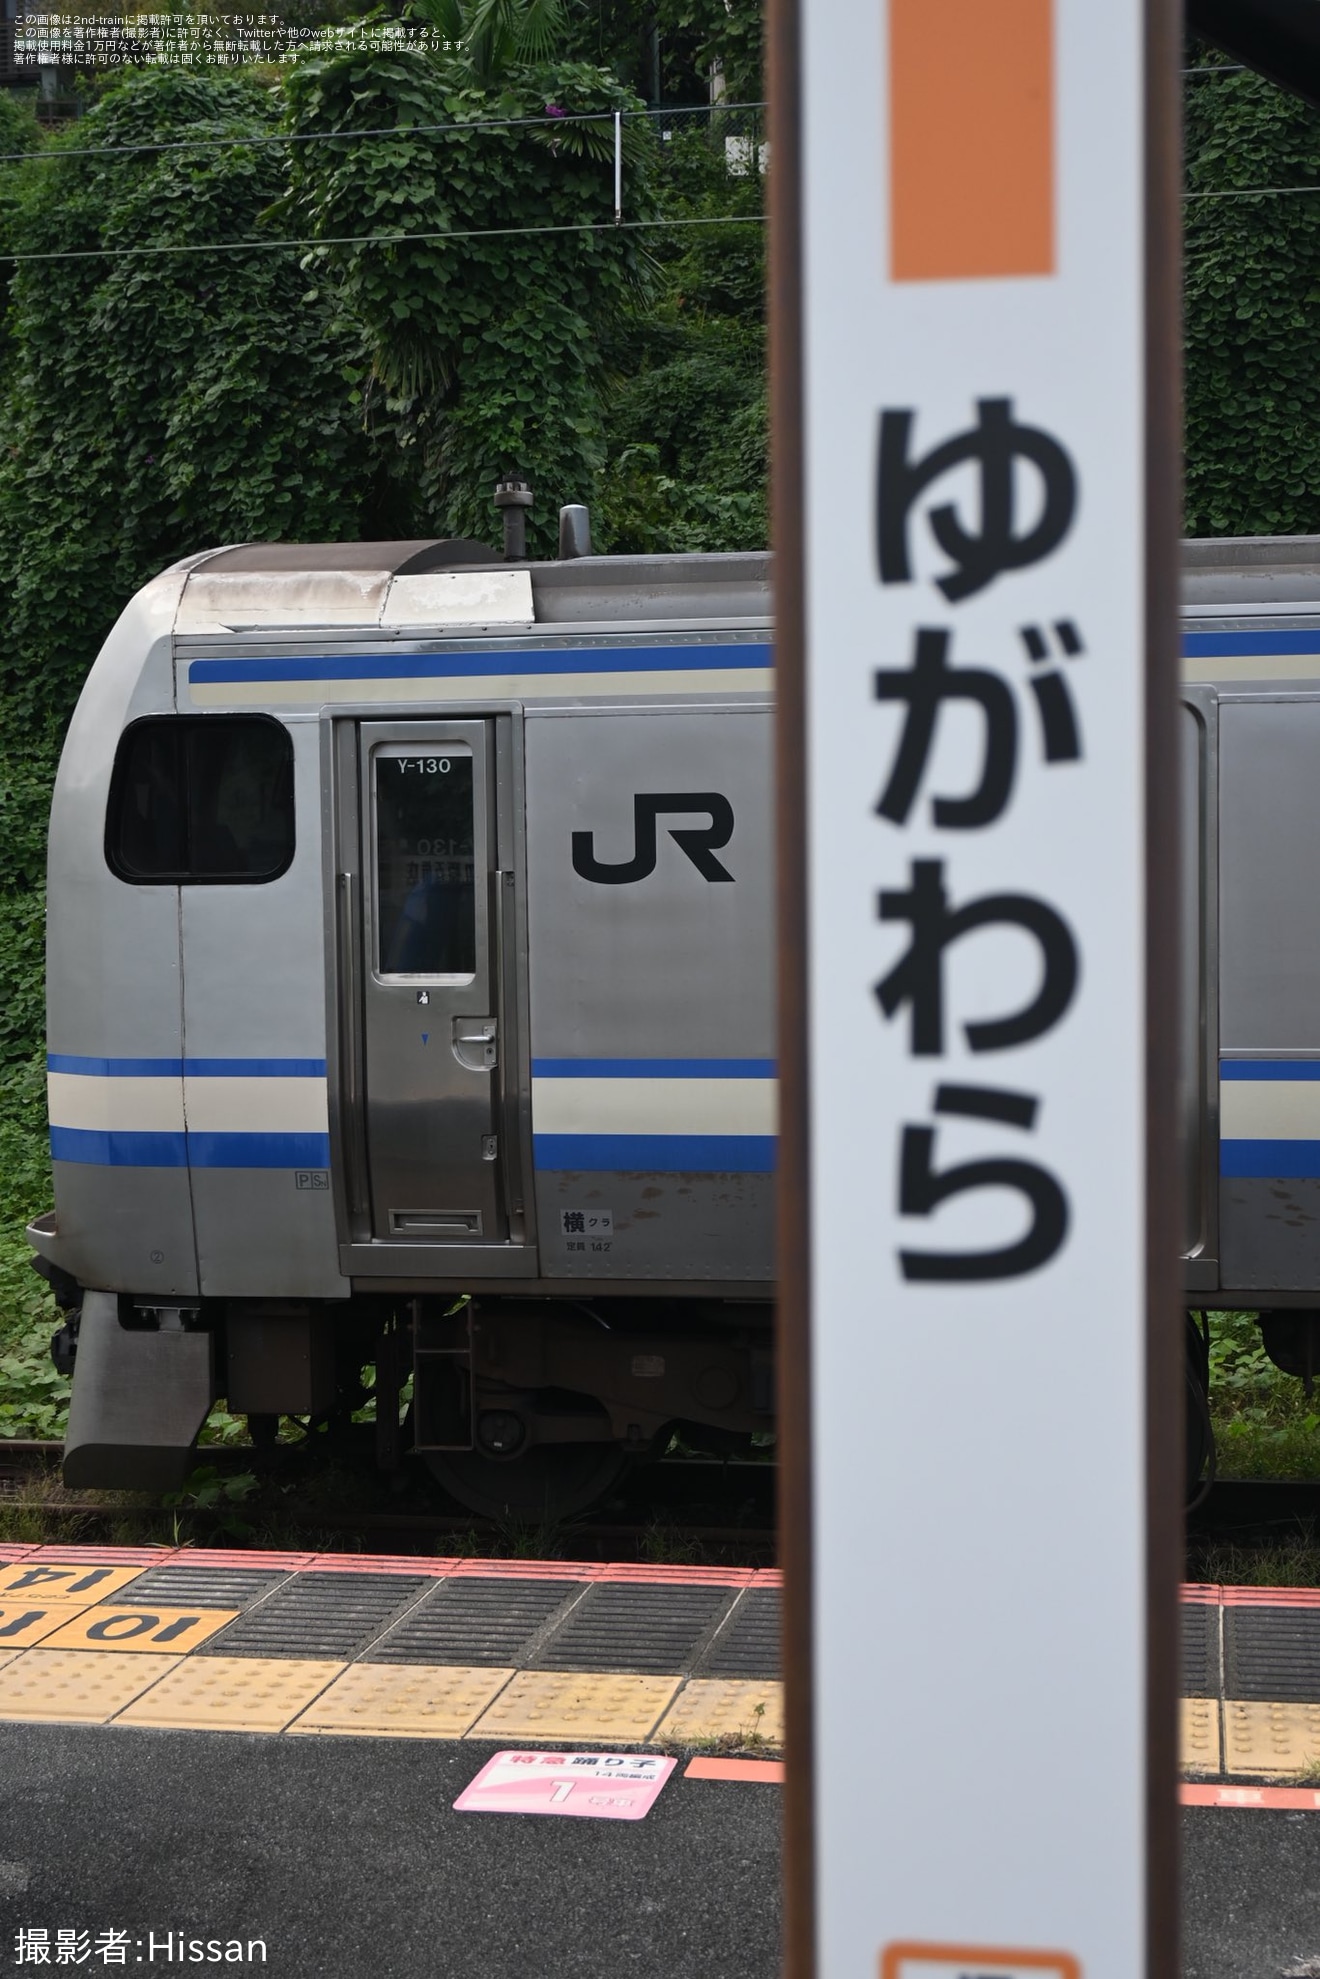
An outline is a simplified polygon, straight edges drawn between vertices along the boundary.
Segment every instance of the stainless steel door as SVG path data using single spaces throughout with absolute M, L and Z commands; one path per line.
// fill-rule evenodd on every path
M 360 731 L 363 904 L 363 1087 L 373 1233 L 378 1238 L 412 1243 L 504 1241 L 506 1234 L 498 1125 L 497 959 L 494 924 L 496 819 L 493 723 L 481 719 L 446 722 L 364 723 Z

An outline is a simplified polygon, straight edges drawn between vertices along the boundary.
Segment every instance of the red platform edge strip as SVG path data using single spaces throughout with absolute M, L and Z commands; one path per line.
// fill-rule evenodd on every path
M 29 1559 L 124 1566 L 185 1564 L 222 1569 L 245 1568 L 268 1571 L 391 1574 L 441 1578 L 547 1579 L 682 1586 L 705 1585 L 735 1588 L 781 1588 L 780 1570 L 626 1562 L 612 1563 L 551 1560 L 491 1559 L 469 1556 L 436 1556 L 349 1554 L 163 1546 L 149 1547 L 0 1543 L 0 1565 Z M 1183 1604 L 1208 1606 L 1320 1608 L 1320 1588 L 1224 1586 L 1189 1582 L 1180 1589 Z
M 783 1584 L 779 1570 L 683 1566 L 642 1563 L 612 1563 L 427 1556 L 396 1556 L 178 1547 L 117 1547 L 86 1545 L 25 1545 L 0 1543 L 0 1563 L 10 1564 L 26 1560 L 82 1564 L 143 1567 L 186 1564 L 204 1568 L 404 1575 L 441 1578 L 547 1579 L 664 1585 L 777 1588 Z
M 1309 1788 L 1213 1784 L 1185 1782 L 1180 1787 L 1180 1799 L 1184 1806 L 1219 1807 L 1232 1809 L 1254 1808 L 1313 1811 L 1320 1810 L 1320 1789 Z
M 1241 1587 L 1206 1584 L 1185 1584 L 1180 1592 L 1183 1604 L 1231 1607 L 1249 1607 L 1258 1606 L 1304 1608 L 1320 1608 L 1320 1589 L 1292 1587 Z
M 782 1783 L 784 1779 L 784 1762 L 778 1761 L 754 1760 L 697 1755 L 692 1758 L 684 1769 L 683 1777 L 758 1782 L 769 1784 Z

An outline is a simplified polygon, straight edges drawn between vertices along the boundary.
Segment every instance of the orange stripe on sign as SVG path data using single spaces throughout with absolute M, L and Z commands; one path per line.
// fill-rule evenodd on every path
M 895 281 L 1028 276 L 1054 273 L 1053 0 L 889 0 L 890 122 L 890 273 Z

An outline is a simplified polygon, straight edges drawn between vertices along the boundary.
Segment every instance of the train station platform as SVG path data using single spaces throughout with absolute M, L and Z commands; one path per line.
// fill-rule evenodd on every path
M 1187 1585 L 1182 1592 L 1182 1754 L 1189 1782 L 1183 1789 L 1184 1802 L 1194 1805 L 1253 1805 L 1320 1810 L 1320 1590 Z M 1242 1789 L 1243 1780 L 1266 1783 L 1259 1793 Z M 1289 1788 L 1269 1790 L 1269 1781 L 1290 1780 Z
M 89 1971 L 197 1962 L 192 1950 L 287 1979 L 400 1979 L 420 1971 L 460 1979 L 619 1979 L 776 1979 L 780 1957 L 780 1687 L 776 1677 L 779 1577 L 765 1572 L 451 1559 L 14 1546 L 0 1548 L 0 1974 L 30 1963 L 84 1963 Z M 460 1809 L 501 1752 L 517 1755 L 535 1782 L 547 1766 L 559 1783 L 535 1811 L 600 1819 L 494 1818 Z M 593 1753 L 585 1808 L 566 1797 L 561 1771 Z M 646 1768 L 664 1781 L 637 1818 L 621 1803 Z
M 197 1962 L 185 1945 L 219 1943 L 227 1961 L 298 1979 L 430 1971 L 492 1979 L 565 1972 L 577 1979 L 776 1979 L 780 1950 L 779 1576 L 765 1571 L 580 1563 L 122 1548 L 0 1546 L 0 1974 L 30 1963 L 143 1966 Z M 1320 1973 L 1320 1865 L 1310 1813 L 1320 1812 L 1320 1590 L 1186 1587 L 1183 1600 L 1184 1979 L 1239 1979 L 1243 1971 Z M 475 1783 L 499 1752 L 552 1768 L 584 1753 L 643 1756 L 665 1776 L 639 1820 L 623 1814 L 601 1819 L 468 1818 Z M 1077 1748 L 1060 1753 L 1060 1792 L 1086 1791 L 1085 1721 L 1080 1712 Z
M 764 1570 L 120 1548 L 0 1547 L 0 1720 L 313 1735 L 735 1748 L 743 1754 L 776 1753 L 782 1737 L 782 1694 L 778 1679 L 779 1575 Z
M 0 1546 L 0 1720 L 339 1737 L 399 1737 L 736 1751 L 769 1769 L 747 1777 L 773 1778 L 784 1723 L 779 1675 L 780 1577 L 775 1570 L 153 1548 L 9 1546 Z M 1235 1782 L 1288 1783 L 1292 1806 L 1320 1808 L 1320 1590 L 1185 1586 L 1182 1604 L 1182 1751 L 1190 1804 L 1246 1804 Z

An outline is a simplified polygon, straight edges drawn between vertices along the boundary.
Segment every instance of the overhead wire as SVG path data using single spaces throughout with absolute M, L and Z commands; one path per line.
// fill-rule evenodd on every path
M 1320 184 L 1315 185 L 1236 188 L 1184 192 L 1182 198 L 1186 201 L 1206 199 L 1230 199 L 1269 196 L 1285 196 L 1300 194 L 1320 193 Z
M 148 155 L 327 142 L 345 143 L 424 135 L 447 135 L 614 122 L 613 109 L 594 112 L 558 112 L 542 115 L 411 124 L 322 132 L 288 132 L 81 147 L 52 146 L 38 151 L 0 153 L 0 164 L 78 158 Z M 555 227 L 483 229 L 331 237 L 308 241 L 281 239 L 149 246 L 0 255 L 0 263 L 122 258 L 131 256 L 301 249 L 310 252 L 320 247 L 385 245 L 408 241 L 464 240 L 602 229 L 618 225 L 651 228 L 764 222 L 766 215 L 730 215 L 704 219 L 566 223 Z M 624 120 L 669 120 L 696 115 L 761 114 L 767 107 L 762 102 L 623 111 Z M 1320 194 L 1320 185 L 1234 188 L 1183 192 L 1183 201 Z M 1216 64 L 1186 68 L 1181 73 L 1188 76 L 1246 73 L 1245 65 Z
M 225 242 L 147 244 L 129 247 L 0 254 L 0 263 L 15 264 L 124 259 L 132 257 L 232 253 L 244 251 L 296 250 L 310 253 L 322 248 L 554 235 L 589 232 L 612 233 L 631 230 L 715 226 L 764 223 L 768 216 L 763 214 L 663 219 L 582 221 L 539 226 L 391 233 L 306 239 L 255 239 Z
M 0 153 L 0 162 L 48 162 L 60 159 L 159 154 L 190 150 L 215 150 L 271 145 L 353 141 L 430 134 L 451 134 L 530 127 L 556 127 L 595 122 L 613 123 L 613 109 L 596 112 L 569 112 L 533 117 L 478 119 L 431 124 L 408 124 L 360 129 L 172 140 L 152 143 L 75 147 L 57 145 L 34 151 Z M 703 105 L 671 110 L 622 111 L 624 122 L 641 118 L 664 119 L 711 113 L 710 106 Z M 719 105 L 718 115 L 764 110 L 764 104 Z
M 344 143 L 425 135 L 446 135 L 613 122 L 614 110 L 515 117 L 371 127 L 349 130 L 266 134 L 82 147 L 51 146 L 37 151 L 0 153 L 0 163 L 52 162 L 61 159 L 170 154 L 186 151 L 203 151 L 328 142 Z M 624 122 L 640 119 L 670 121 L 682 117 L 764 113 L 765 103 L 741 103 L 623 111 Z M 1320 185 L 1291 187 L 1255 187 L 1183 192 L 1184 201 L 1320 193 Z M 1224 64 L 1184 69 L 1183 75 L 1213 75 L 1247 73 L 1245 66 Z M 380 236 L 361 236 L 335 240 L 334 245 L 376 244 Z M 62 258 L 85 258 L 95 250 Z M 0 255 L 0 260 L 12 261 L 21 257 Z M 653 224 L 705 224 L 696 222 L 648 223 Z M 249 243 L 291 246 L 299 243 Z M 50 254 L 29 259 L 61 258 Z M 438 238 L 418 234 L 409 238 Z M 749 216 L 730 216 L 740 221 Z

